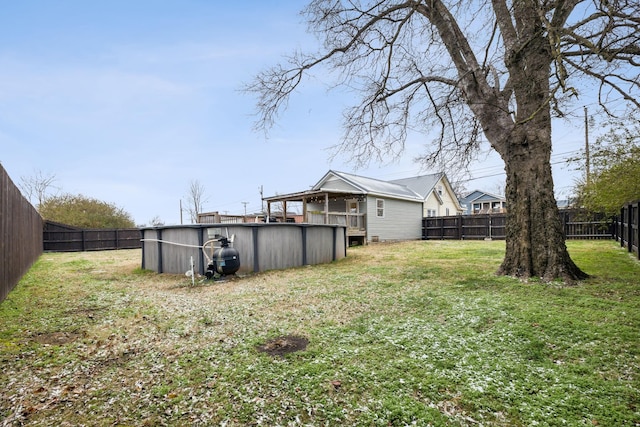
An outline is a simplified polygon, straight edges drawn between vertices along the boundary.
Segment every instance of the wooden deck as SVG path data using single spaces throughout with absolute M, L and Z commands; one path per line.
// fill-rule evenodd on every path
M 366 241 L 366 214 L 358 213 L 359 214 L 343 212 L 307 212 L 306 222 L 312 224 L 342 225 L 347 227 L 347 237 L 356 237 L 362 239 L 356 239 L 363 245 Z

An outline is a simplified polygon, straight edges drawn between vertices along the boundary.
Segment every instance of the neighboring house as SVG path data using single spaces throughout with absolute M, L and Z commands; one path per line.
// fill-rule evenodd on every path
M 406 186 L 418 194 L 419 194 L 423 201 L 423 217 L 462 215 L 463 209 L 459 202 L 451 185 L 444 173 L 433 174 L 390 181 L 392 183 Z
M 304 222 L 318 224 L 334 224 L 347 226 L 349 244 L 381 241 L 421 239 L 422 235 L 422 218 L 426 216 L 437 216 L 462 214 L 462 209 L 445 175 L 441 173 L 390 181 L 386 181 L 330 170 L 310 190 L 264 198 L 267 203 L 267 215 L 270 216 L 272 203 L 283 203 L 281 211 L 287 212 L 286 202 L 301 202 Z
M 575 204 L 575 200 L 569 199 L 564 199 L 562 200 L 557 200 L 557 205 L 560 211 L 561 210 L 569 210 L 574 209 L 576 208 Z
M 502 213 L 506 212 L 506 200 L 504 196 L 497 195 L 485 192 L 479 190 L 475 190 L 460 200 L 461 205 L 463 206 L 465 215 L 497 213 Z

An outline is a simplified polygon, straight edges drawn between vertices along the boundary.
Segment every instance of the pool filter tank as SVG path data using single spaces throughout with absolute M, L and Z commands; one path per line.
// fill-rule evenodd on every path
M 229 246 L 229 240 L 225 237 L 219 237 L 220 247 L 214 249 L 205 273 L 205 276 L 209 279 L 213 278 L 216 274 L 223 276 L 235 274 L 240 268 L 239 252 L 234 248 Z

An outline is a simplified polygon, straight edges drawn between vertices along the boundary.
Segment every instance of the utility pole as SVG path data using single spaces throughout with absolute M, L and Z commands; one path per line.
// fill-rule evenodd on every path
M 584 109 L 585 117 L 585 149 L 586 171 L 586 183 L 590 183 L 590 154 L 589 149 L 588 126 L 588 117 L 587 108 L 585 105 Z
M 180 223 L 182 226 L 183 222 L 183 214 L 182 201 L 180 198 Z
M 244 206 L 244 214 L 245 218 L 247 214 L 247 209 L 246 207 L 249 202 L 241 202 Z
M 265 212 L 263 196 L 263 188 L 262 184 L 259 188 L 260 195 L 261 199 L 262 207 L 262 213 L 264 213 Z

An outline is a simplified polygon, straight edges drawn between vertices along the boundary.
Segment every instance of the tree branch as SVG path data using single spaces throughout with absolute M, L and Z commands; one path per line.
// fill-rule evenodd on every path
M 618 79 L 632 84 L 633 86 L 640 87 L 640 82 L 617 75 L 605 75 L 594 72 L 588 67 L 567 59 L 564 60 L 569 63 L 569 64 L 586 75 L 594 78 L 600 82 L 599 97 L 599 103 L 606 110 L 606 104 L 601 98 L 603 87 L 609 87 L 622 96 L 626 101 L 630 102 L 640 109 L 640 101 L 637 99 L 631 96 L 623 89 L 608 78 L 609 77 L 614 77 Z

